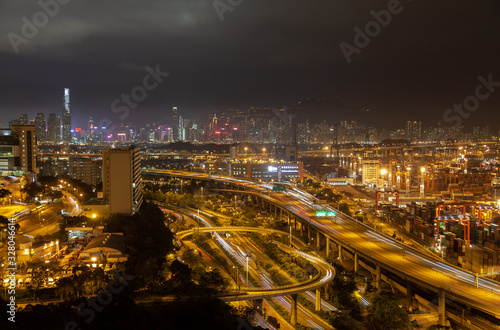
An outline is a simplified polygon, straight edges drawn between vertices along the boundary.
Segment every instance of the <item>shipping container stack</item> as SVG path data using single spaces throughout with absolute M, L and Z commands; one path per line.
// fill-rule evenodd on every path
M 486 248 L 478 247 L 465 247 L 465 262 L 464 267 L 473 272 L 482 274 L 486 273 L 499 272 L 500 268 L 498 254 L 494 251 Z

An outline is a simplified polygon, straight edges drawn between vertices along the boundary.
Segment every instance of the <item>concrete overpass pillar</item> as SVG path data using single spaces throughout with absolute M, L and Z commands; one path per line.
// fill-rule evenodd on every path
M 377 265 L 376 268 L 376 287 L 378 291 L 381 291 L 381 269 L 379 265 Z
M 303 222 L 301 222 L 299 223 L 300 229 L 300 235 L 302 238 L 303 234 Z M 295 218 L 296 223 L 297 223 L 297 219 Z
M 257 300 L 253 300 L 253 308 L 261 314 L 263 313 L 262 309 L 263 299 L 255 299 Z
M 315 311 L 320 311 L 321 309 L 321 294 L 320 289 L 316 289 L 316 294 L 315 307 Z
M 316 247 L 318 250 L 319 252 L 320 246 L 320 235 L 319 231 L 316 231 Z
M 288 217 L 287 216 L 288 224 L 290 227 L 291 223 L 290 215 L 291 214 L 287 213 Z
M 413 292 L 412 283 L 409 281 L 407 281 L 406 290 L 407 288 L 406 298 L 407 310 L 410 312 L 412 312 L 413 302 Z
M 312 226 L 308 225 L 308 239 L 310 243 L 311 235 L 311 227 Z
M 326 255 L 327 259 L 329 256 L 330 250 L 329 252 L 330 248 L 330 240 L 329 238 L 325 236 L 326 242 Z
M 439 313 L 439 325 L 444 326 L 446 326 L 445 303 L 445 298 L 446 298 L 445 294 L 445 290 L 441 289 L 439 293 L 439 309 L 438 307 Z
M 297 294 L 294 294 L 290 297 L 292 298 L 291 311 L 291 324 L 292 326 L 296 326 L 297 324 Z
M 354 271 L 357 272 L 359 271 L 359 269 L 358 254 L 356 253 L 354 253 Z
M 342 264 L 343 259 L 342 254 L 342 247 L 339 243 L 338 248 L 338 258 L 341 264 Z

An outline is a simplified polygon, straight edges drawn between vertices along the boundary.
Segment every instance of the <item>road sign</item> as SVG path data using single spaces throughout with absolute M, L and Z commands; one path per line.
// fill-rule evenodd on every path
M 316 210 L 316 217 L 326 217 L 327 215 L 327 211 L 325 210 Z
M 327 217 L 328 217 L 332 218 L 336 216 L 336 213 L 331 211 L 329 212 L 327 212 Z

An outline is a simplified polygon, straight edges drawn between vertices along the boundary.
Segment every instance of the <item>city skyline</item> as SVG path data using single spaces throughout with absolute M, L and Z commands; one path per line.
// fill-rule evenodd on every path
M 500 329 L 500 69 L 498 65 L 500 1 L 469 1 L 359 0 L 349 1 L 139 0 L 101 1 L 39 0 L 30 2 L 0 0 L 0 68 L 0 306 L 0 328 L 172 329 Z
M 70 3 L 59 6 L 57 14 L 32 37 L 14 47 L 11 38 L 4 38 L 0 44 L 0 59 L 5 69 L 1 81 L 0 112 L 3 118 L 10 113 L 58 113 L 60 108 L 60 89 L 67 87 L 72 90 L 72 110 L 75 127 L 82 127 L 90 114 L 99 122 L 103 117 L 119 123 L 124 112 L 113 112 L 112 104 L 122 105 L 121 96 L 132 92 L 148 74 L 156 72 L 161 81 L 149 80 L 150 86 L 155 86 L 135 108 L 130 108 L 125 121 L 150 121 L 176 106 L 193 118 L 231 108 L 246 109 L 253 106 L 277 108 L 291 106 L 309 97 L 329 100 L 329 104 L 307 113 L 311 120 L 330 119 L 367 121 L 373 124 L 394 128 L 406 121 L 410 112 L 418 120 L 454 125 L 454 119 L 446 123 L 443 117 L 445 112 L 474 94 L 479 77 L 496 82 L 500 80 L 495 57 L 497 46 L 492 43 L 499 24 L 495 17 L 499 4 L 494 2 L 460 4 L 450 1 L 440 4 L 450 12 L 443 16 L 439 10 L 422 3 L 401 3 L 385 27 L 351 54 L 345 53 L 354 48 L 357 31 L 363 31 L 382 12 L 387 10 L 388 1 L 350 4 L 324 3 L 312 6 L 299 1 L 274 1 L 273 5 L 245 4 L 224 13 L 222 22 L 211 2 L 193 1 L 169 1 L 138 9 L 132 2 L 111 3 L 107 9 L 116 16 L 111 22 L 99 10 L 99 5 Z M 3 3 L 2 26 L 4 30 L 22 37 L 23 17 L 29 19 L 41 9 L 37 4 Z M 493 91 L 464 121 L 465 125 L 485 125 L 498 118 L 500 96 Z M 132 11 L 137 14 L 133 20 L 127 20 Z M 66 33 L 62 26 L 72 26 Z

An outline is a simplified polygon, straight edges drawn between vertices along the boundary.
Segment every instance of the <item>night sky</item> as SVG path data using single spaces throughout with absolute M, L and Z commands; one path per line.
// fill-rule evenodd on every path
M 74 127 L 81 127 L 89 115 L 118 122 L 120 114 L 111 112 L 111 104 L 122 94 L 129 94 L 135 86 L 142 86 L 147 66 L 169 73 L 123 121 L 141 124 L 165 119 L 176 105 L 184 118 L 198 119 L 227 108 L 245 109 L 250 106 L 282 107 L 310 97 L 328 99 L 327 106 L 307 116 L 332 122 L 356 119 L 360 122 L 392 129 L 403 126 L 406 120 L 420 120 L 429 125 L 454 125 L 443 121 L 444 111 L 475 93 L 479 75 L 500 82 L 499 50 L 500 22 L 500 2 L 496 0 L 407 0 L 401 1 L 389 24 L 372 37 L 368 45 L 351 56 L 349 64 L 338 45 L 343 42 L 354 46 L 355 26 L 364 30 L 367 23 L 375 19 L 369 12 L 386 9 L 396 1 L 350 0 L 219 0 L 222 4 L 242 2 L 224 13 L 222 22 L 211 0 L 122 0 L 118 1 L 72 0 L 60 5 L 57 13 L 14 50 L 8 34 L 13 33 L 22 38 L 23 16 L 33 23 L 33 15 L 42 10 L 37 1 L 0 0 L 0 24 L 3 35 L 0 44 L 0 126 L 26 112 L 31 120 L 37 112 L 60 114 L 64 87 L 70 87 Z M 493 93 L 463 122 L 468 125 L 488 125 L 497 130 L 500 116 L 500 86 Z

